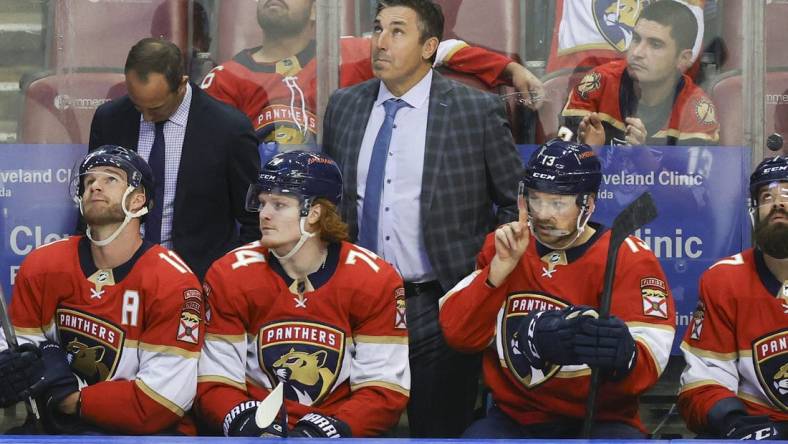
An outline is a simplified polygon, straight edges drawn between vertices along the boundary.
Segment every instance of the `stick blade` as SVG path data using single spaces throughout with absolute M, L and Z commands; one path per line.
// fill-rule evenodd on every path
M 271 425 L 275 421 L 283 403 L 283 386 L 280 382 L 276 387 L 259 405 L 255 417 L 255 424 L 262 429 L 265 429 Z
M 650 192 L 644 192 L 624 209 L 615 219 L 611 228 L 611 246 L 620 244 L 632 233 L 644 225 L 654 220 L 657 216 L 657 210 Z

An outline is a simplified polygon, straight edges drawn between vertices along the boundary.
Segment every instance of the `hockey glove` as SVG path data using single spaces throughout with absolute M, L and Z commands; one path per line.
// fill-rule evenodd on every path
M 578 332 L 573 339 L 575 353 L 581 362 L 593 367 L 598 367 L 603 370 L 606 377 L 611 380 L 621 380 L 634 368 L 637 357 L 637 348 L 627 326 L 621 319 L 614 317 L 603 319 L 584 317 Z
M 781 440 L 786 439 L 786 436 L 781 436 L 780 430 L 775 423 L 766 416 L 751 416 L 743 415 L 732 418 L 727 425 L 728 430 L 725 434 L 725 439 L 750 440 Z
M 574 350 L 572 341 L 582 317 L 591 316 L 596 316 L 596 312 L 592 308 L 584 306 L 572 306 L 559 310 L 551 310 L 529 313 L 521 325 L 519 333 L 522 351 L 531 363 L 534 368 L 543 369 L 548 363 L 552 364 L 563 365 L 579 364 L 580 362 Z
M 287 436 L 286 426 L 278 421 L 274 421 L 271 425 L 266 428 L 262 428 L 257 425 L 255 418 L 260 401 L 249 400 L 241 403 L 234 407 L 225 417 L 223 425 L 223 431 L 225 436 L 232 437 L 238 437 L 242 436 L 253 437 L 283 437 Z
M 312 412 L 305 415 L 296 423 L 291 435 L 293 437 L 326 438 L 333 438 L 352 437 L 351 431 L 349 425 L 338 419 Z
M 26 343 L 21 345 L 15 350 L 8 349 L 0 352 L 0 381 L 4 381 L 0 386 L 0 408 L 8 407 L 28 398 L 32 392 L 31 387 L 41 380 L 42 367 L 41 352 L 34 344 Z

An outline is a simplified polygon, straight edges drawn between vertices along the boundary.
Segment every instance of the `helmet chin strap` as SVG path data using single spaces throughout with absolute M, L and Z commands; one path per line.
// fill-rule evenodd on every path
M 117 238 L 117 237 L 133 218 L 138 218 L 148 213 L 148 208 L 144 207 L 134 213 L 132 213 L 127 209 L 125 204 L 127 197 L 135 188 L 131 186 L 128 186 L 121 199 L 121 206 L 125 216 L 123 221 L 117 229 L 109 236 L 105 239 L 99 240 L 94 239 L 92 235 L 90 226 L 87 227 L 86 231 L 86 235 L 93 244 L 97 246 L 102 247 L 107 245 Z M 81 196 L 78 200 L 80 212 L 84 217 L 82 199 Z
M 296 244 L 287 254 L 283 255 L 278 255 L 274 249 L 270 250 L 275 257 L 281 261 L 287 260 L 291 258 L 295 253 L 297 253 L 304 244 L 309 238 L 314 237 L 316 233 L 311 233 L 306 231 L 305 226 L 306 220 L 306 216 L 300 217 L 299 229 L 300 227 L 300 236 L 299 240 Z
M 564 250 L 570 247 L 582 234 L 584 232 L 591 215 L 588 211 L 588 205 L 583 205 L 576 221 L 576 235 L 569 241 L 563 245 L 559 246 L 548 243 L 541 239 L 537 232 L 533 227 L 531 218 L 529 217 L 528 222 L 529 228 L 536 239 L 542 244 L 552 250 Z M 571 233 L 567 230 L 549 230 L 551 235 L 556 236 L 565 236 Z
M 290 259 L 294 255 L 295 255 L 309 238 L 314 237 L 316 233 L 307 232 L 305 227 L 306 219 L 311 208 L 312 199 L 306 199 L 303 204 L 301 211 L 301 215 L 299 223 L 300 237 L 296 244 L 289 252 L 284 255 L 277 254 L 275 250 L 271 249 L 271 252 L 278 260 L 283 261 Z

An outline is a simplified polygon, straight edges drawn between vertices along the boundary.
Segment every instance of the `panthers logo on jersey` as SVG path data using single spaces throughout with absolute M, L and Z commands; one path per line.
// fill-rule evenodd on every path
M 301 145 L 312 144 L 316 141 L 317 127 L 317 116 L 310 111 L 300 107 L 293 107 L 281 104 L 273 104 L 264 108 L 258 116 L 255 122 L 255 130 L 260 142 L 275 142 L 280 145 Z
M 272 322 L 261 327 L 258 339 L 260 366 L 274 385 L 278 381 L 285 382 L 285 397 L 305 405 L 313 405 L 318 403 L 330 393 L 340 371 L 344 356 L 345 332 L 325 324 L 303 321 Z
M 625 51 L 628 47 L 632 39 L 634 27 L 641 12 L 650 2 L 649 0 L 593 0 L 592 5 L 593 17 L 599 32 L 611 46 L 620 51 Z
M 125 333 L 121 328 L 110 322 L 77 310 L 66 308 L 58 308 L 56 312 L 56 323 L 61 346 L 66 350 L 71 369 L 91 385 L 111 378 L 115 371 L 120 358 L 124 341 Z
M 788 411 L 788 328 L 762 336 L 755 340 L 752 346 L 754 366 L 761 386 L 764 391 L 772 401 L 776 407 L 784 411 Z
M 532 389 L 543 383 L 556 374 L 561 367 L 557 365 L 551 365 L 544 369 L 533 368 L 522 350 L 526 345 L 519 337 L 519 333 L 524 317 L 533 311 L 554 310 L 559 310 L 569 305 L 564 301 L 551 295 L 536 293 L 515 293 L 508 296 L 504 309 L 503 318 L 500 324 L 497 337 L 499 349 L 499 355 L 502 351 L 501 365 L 505 366 L 518 381 L 527 389 Z
M 597 72 L 591 72 L 586 74 L 578 84 L 576 88 L 578 93 L 583 100 L 587 99 L 589 95 L 593 92 L 597 90 L 601 87 L 601 75 Z

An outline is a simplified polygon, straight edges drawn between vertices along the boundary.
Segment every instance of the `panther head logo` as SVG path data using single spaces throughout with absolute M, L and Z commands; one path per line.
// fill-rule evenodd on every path
M 289 352 L 281 356 L 278 360 L 273 363 L 273 367 L 277 376 L 284 381 L 292 382 L 296 382 L 308 387 L 314 387 L 318 385 L 320 389 L 317 396 L 313 399 L 318 399 L 329 390 L 333 375 L 330 369 L 324 367 L 327 356 L 327 351 L 321 350 L 311 353 L 301 352 L 291 348 Z
M 102 361 L 105 354 L 105 350 L 104 346 L 96 346 L 90 347 L 74 339 L 66 345 L 66 349 L 69 354 L 70 362 L 72 369 L 78 373 L 91 383 L 103 381 L 109 376 L 109 369 Z
M 779 371 L 777 372 L 773 378 L 773 383 L 776 390 L 782 395 L 788 394 L 788 362 L 780 367 Z

